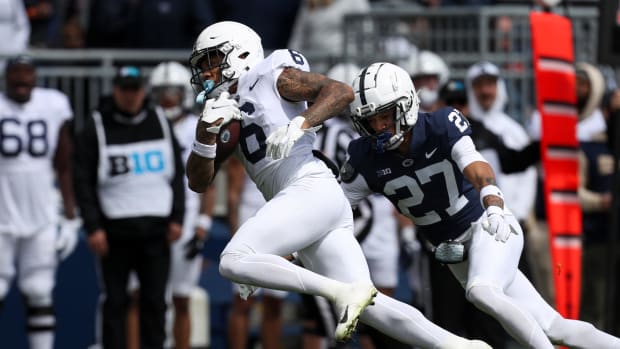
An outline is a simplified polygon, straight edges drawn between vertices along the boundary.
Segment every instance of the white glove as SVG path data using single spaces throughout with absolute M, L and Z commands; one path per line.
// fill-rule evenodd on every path
M 79 230 L 82 225 L 82 220 L 79 218 L 70 219 L 62 218 L 59 227 L 57 237 L 55 243 L 56 250 L 60 259 L 63 260 L 67 258 L 74 250 L 77 244 L 79 235 L 78 234 Z
M 247 300 L 258 288 L 258 287 L 250 285 L 244 284 L 238 284 L 239 294 L 240 298 L 244 300 Z
M 228 123 L 233 119 L 240 120 L 242 119 L 238 104 L 234 98 L 230 98 L 230 94 L 227 92 L 222 92 L 218 97 L 207 100 L 201 115 L 201 120 L 210 124 L 212 124 L 221 118 L 223 121 L 218 125 L 214 125 L 206 129 L 209 133 L 219 134 L 220 128 Z
M 504 210 L 497 206 L 492 205 L 486 208 L 487 220 L 482 222 L 483 228 L 491 235 L 495 235 L 495 240 L 497 241 L 506 242 L 510 236 L 511 232 L 517 235 L 517 232 L 509 224 L 504 218 Z
M 317 126 L 306 129 L 300 128 L 305 120 L 304 116 L 297 116 L 286 125 L 280 127 L 268 137 L 266 141 L 267 147 L 266 154 L 273 159 L 276 160 L 287 157 L 289 154 L 296 141 L 300 138 L 307 132 L 315 132 L 322 126 Z

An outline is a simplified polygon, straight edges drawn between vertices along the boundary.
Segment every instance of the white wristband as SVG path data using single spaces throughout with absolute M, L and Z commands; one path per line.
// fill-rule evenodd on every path
M 195 222 L 195 226 L 196 228 L 200 228 L 206 231 L 209 231 L 212 225 L 212 218 L 208 216 L 209 215 L 203 213 L 198 216 Z
M 202 157 L 210 159 L 214 159 L 216 156 L 216 144 L 211 145 L 207 144 L 203 144 L 195 140 L 194 140 L 192 148 L 192 152 Z
M 503 194 L 501 191 L 497 186 L 493 185 L 485 185 L 480 191 L 480 201 L 482 206 L 485 207 L 484 202 L 484 198 L 487 196 L 492 195 L 500 197 L 503 202 L 504 198 Z

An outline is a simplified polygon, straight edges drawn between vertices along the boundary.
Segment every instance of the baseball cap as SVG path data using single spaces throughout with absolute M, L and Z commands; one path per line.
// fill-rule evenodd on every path
M 7 71 L 11 68 L 18 65 L 25 65 L 33 67 L 35 66 L 33 58 L 30 56 L 25 54 L 21 54 L 16 56 L 15 56 L 8 59 L 6 63 L 5 70 L 8 70 Z
M 467 100 L 467 93 L 466 89 L 465 84 L 462 80 L 458 79 L 451 79 L 442 87 L 439 93 L 440 99 L 445 100 L 447 104 L 451 105 L 454 103 L 466 104 Z
M 476 80 L 478 78 L 484 76 L 499 78 L 500 74 L 500 71 L 498 67 L 492 63 L 485 61 L 474 64 L 474 65 L 469 68 L 467 75 L 467 79 L 470 81 Z
M 121 87 L 132 88 L 138 88 L 143 86 L 144 80 L 140 69 L 134 66 L 123 66 L 119 68 L 113 81 L 114 85 Z

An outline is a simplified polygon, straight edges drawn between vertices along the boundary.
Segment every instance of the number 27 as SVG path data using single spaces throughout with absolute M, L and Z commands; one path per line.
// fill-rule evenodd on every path
M 454 109 L 448 116 L 449 121 L 455 124 L 455 125 L 459 130 L 461 133 L 465 131 L 466 130 L 468 126 L 468 122 L 467 121 L 464 117 L 458 110 Z

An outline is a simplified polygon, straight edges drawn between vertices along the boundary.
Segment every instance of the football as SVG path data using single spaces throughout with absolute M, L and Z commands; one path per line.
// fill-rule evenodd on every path
M 224 159 L 231 155 L 234 151 L 238 143 L 240 138 L 241 124 L 240 120 L 235 120 L 233 119 L 227 124 L 221 127 L 217 140 L 216 157 L 220 159 Z

